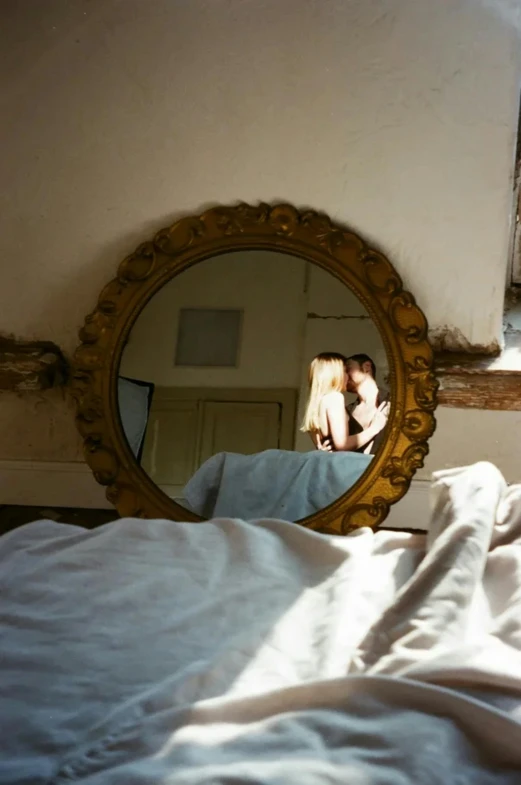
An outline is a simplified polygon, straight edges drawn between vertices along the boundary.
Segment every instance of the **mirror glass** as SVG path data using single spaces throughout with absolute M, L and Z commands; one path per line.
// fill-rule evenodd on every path
M 170 498 L 202 517 L 276 518 L 295 521 L 315 513 L 343 495 L 366 471 L 384 437 L 389 404 L 387 356 L 378 329 L 360 301 L 341 281 L 312 263 L 273 250 L 233 251 L 194 265 L 170 281 L 148 302 L 133 326 L 122 356 L 118 379 L 119 415 L 129 446 L 145 472 Z M 308 383 L 311 363 L 313 385 Z

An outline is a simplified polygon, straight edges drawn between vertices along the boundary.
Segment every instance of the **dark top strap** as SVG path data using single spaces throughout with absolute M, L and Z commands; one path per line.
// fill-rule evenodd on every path
M 348 405 L 347 409 L 349 416 L 349 421 L 348 425 L 349 435 L 355 435 L 361 433 L 364 429 L 360 423 L 355 418 L 352 413 L 358 404 L 358 399 L 352 403 Z M 379 389 L 376 402 L 377 408 L 379 408 L 390 401 L 390 392 Z M 373 440 L 369 454 L 375 455 L 383 439 L 385 431 L 384 427 Z M 366 447 L 361 447 L 354 451 L 362 454 L 366 448 Z

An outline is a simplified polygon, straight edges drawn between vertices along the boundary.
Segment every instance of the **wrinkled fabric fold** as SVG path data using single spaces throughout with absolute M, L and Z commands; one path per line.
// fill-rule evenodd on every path
M 428 536 L 363 529 L 344 539 L 321 535 L 282 521 L 262 520 L 252 525 L 240 520 L 221 519 L 196 525 L 159 521 L 122 520 L 92 532 L 44 521 L 26 527 L 0 539 L 2 678 L 0 733 L 10 746 L 0 758 L 0 781 L 15 785 L 80 783 L 84 785 L 197 785 L 220 783 L 399 785 L 422 782 L 515 785 L 521 778 L 521 486 L 508 487 L 495 466 L 485 463 L 435 474 L 432 489 L 432 514 Z

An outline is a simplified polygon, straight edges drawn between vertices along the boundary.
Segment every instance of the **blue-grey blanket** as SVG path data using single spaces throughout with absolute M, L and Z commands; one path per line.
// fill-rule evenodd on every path
M 324 453 L 316 450 L 304 453 L 273 449 L 250 455 L 222 452 L 211 457 L 197 471 L 184 488 L 183 497 L 193 511 L 205 518 L 220 517 L 240 518 L 244 520 L 263 518 L 274 518 L 293 522 L 315 513 L 332 503 L 349 489 L 365 471 L 374 456 L 351 452 Z

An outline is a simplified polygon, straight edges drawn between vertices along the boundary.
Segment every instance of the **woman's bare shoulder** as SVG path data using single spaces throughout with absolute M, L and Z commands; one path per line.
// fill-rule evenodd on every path
M 344 397 L 342 393 L 338 391 L 333 391 L 328 393 L 323 397 L 323 401 L 326 406 L 332 405 L 333 406 L 340 406 L 345 407 L 345 401 Z

